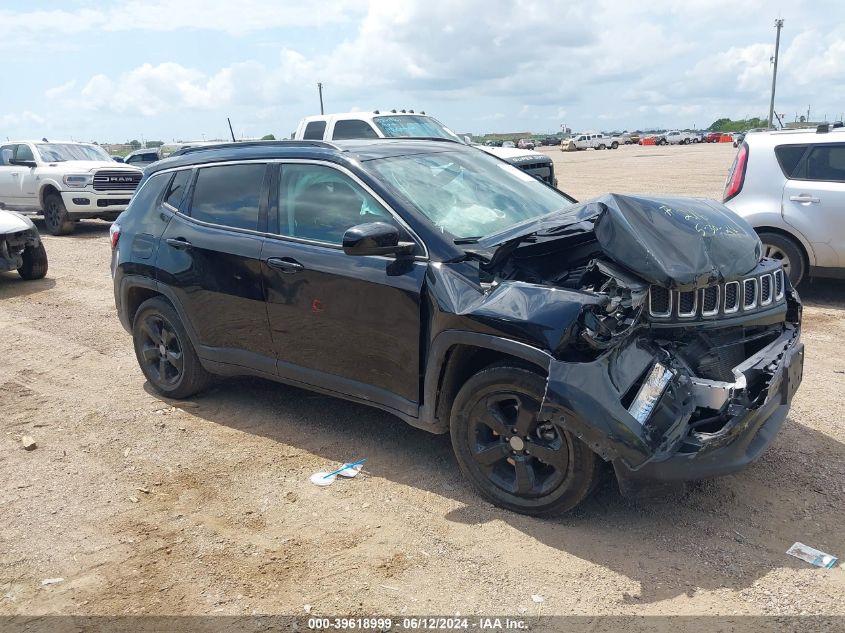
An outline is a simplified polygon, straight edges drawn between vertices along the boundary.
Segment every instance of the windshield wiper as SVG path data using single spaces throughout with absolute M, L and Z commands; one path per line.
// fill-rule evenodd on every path
M 454 244 L 458 245 L 473 244 L 477 244 L 483 236 L 477 236 L 473 237 L 460 238 L 453 240 Z

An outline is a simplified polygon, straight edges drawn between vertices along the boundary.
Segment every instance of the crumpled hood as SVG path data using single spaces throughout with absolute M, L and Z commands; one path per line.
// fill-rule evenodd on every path
M 14 212 L 4 210 L 0 210 L 0 235 L 11 233 L 15 233 L 20 231 L 34 228 L 33 223 L 26 217 Z
M 672 197 L 644 197 L 615 194 L 608 194 L 593 200 L 568 207 L 560 212 L 512 227 L 478 242 L 484 248 L 489 248 L 532 235 L 538 240 L 562 239 L 574 233 L 593 232 L 598 243 L 608 257 L 649 283 L 680 290 L 690 290 L 738 278 L 752 270 L 761 259 L 762 247 L 759 239 L 750 225 L 722 204 L 707 199 Z

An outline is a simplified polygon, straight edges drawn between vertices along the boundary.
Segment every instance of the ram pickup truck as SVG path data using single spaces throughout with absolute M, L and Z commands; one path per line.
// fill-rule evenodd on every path
M 611 136 L 599 133 L 585 133 L 575 136 L 572 140 L 575 146 L 576 150 L 582 150 L 590 148 L 599 150 L 608 149 L 617 149 L 620 145 L 625 143 L 624 138 L 617 136 Z
M 142 170 L 117 163 L 98 145 L 71 142 L 17 141 L 0 145 L 0 208 L 17 211 L 26 215 L 43 215 L 47 231 L 56 236 L 73 232 L 77 220 L 95 218 L 112 221 L 127 207 L 142 177 Z
M 468 137 L 461 138 L 436 119 L 422 112 L 400 111 L 381 112 L 377 110 L 372 112 L 354 112 L 311 116 L 303 118 L 294 134 L 294 140 L 315 140 L 329 142 L 340 140 L 388 138 L 429 138 L 455 140 L 470 145 L 510 163 L 516 167 L 553 187 L 558 183 L 551 158 L 540 152 L 516 148 L 512 142 L 506 141 L 499 147 L 471 143 Z

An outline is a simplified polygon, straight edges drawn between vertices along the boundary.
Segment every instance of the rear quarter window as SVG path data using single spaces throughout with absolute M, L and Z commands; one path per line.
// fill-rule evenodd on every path
M 808 154 L 806 161 L 806 179 L 816 181 L 839 182 L 845 182 L 845 145 L 831 144 L 822 144 L 813 147 Z
M 788 178 L 793 178 L 796 174 L 796 170 L 809 145 L 781 145 L 775 147 L 775 154 L 779 164 L 784 174 Z

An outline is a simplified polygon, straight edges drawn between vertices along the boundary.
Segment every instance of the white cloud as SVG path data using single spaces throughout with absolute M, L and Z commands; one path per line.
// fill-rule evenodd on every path
M 30 124 L 41 125 L 45 123 L 45 119 L 41 116 L 33 112 L 27 110 L 20 113 L 9 113 L 0 115 L 0 127 L 6 128 L 26 124 Z
M 211 30 L 240 35 L 253 32 L 288 27 L 316 27 L 345 22 L 362 10 L 362 4 L 353 0 L 321 0 L 318 10 L 313 4 L 305 2 L 268 2 L 260 0 L 239 0 L 235 2 L 209 2 L 205 0 L 122 0 L 105 5 L 103 11 L 84 8 L 77 9 L 14 11 L 0 9 L 0 22 L 7 31 L 78 33 L 85 31 L 128 31 L 141 30 L 163 32 L 182 30 Z

